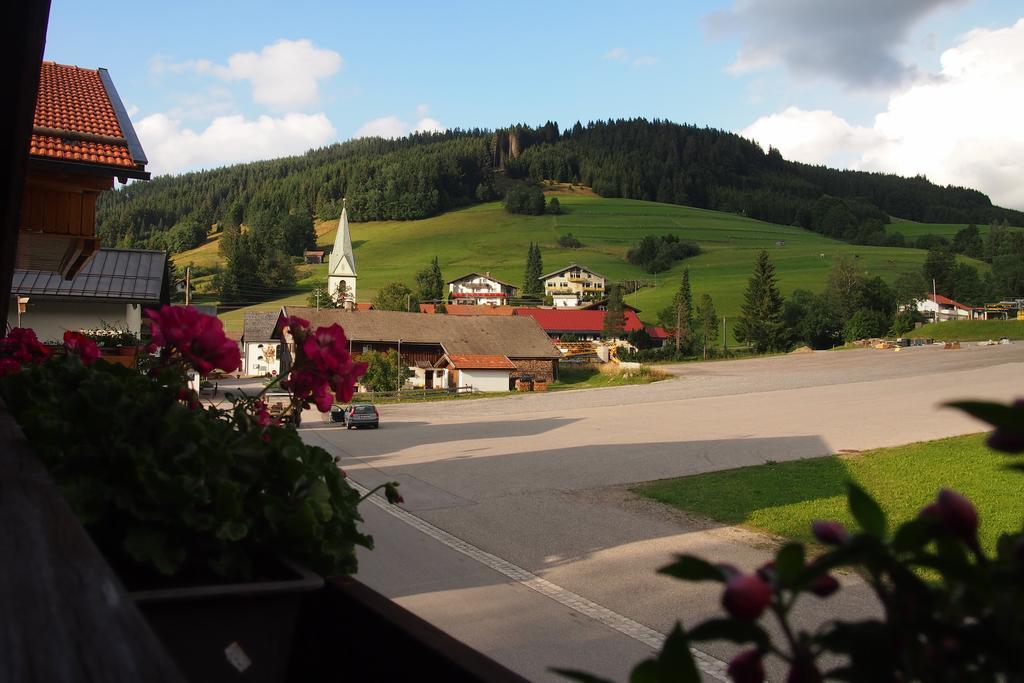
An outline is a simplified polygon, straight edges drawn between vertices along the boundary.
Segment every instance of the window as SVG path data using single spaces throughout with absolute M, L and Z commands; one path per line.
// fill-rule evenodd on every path
M 364 345 L 363 348 L 363 353 L 369 353 L 371 350 L 372 352 L 372 347 L 369 345 Z

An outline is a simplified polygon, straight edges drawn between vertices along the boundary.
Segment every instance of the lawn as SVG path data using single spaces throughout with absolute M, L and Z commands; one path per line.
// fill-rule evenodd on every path
M 945 341 L 975 341 L 998 340 L 1003 337 L 1007 337 L 1011 339 L 1024 339 L 1024 321 L 1018 320 L 968 320 L 958 321 L 953 320 L 934 323 L 929 323 L 906 334 L 910 338 L 929 338 Z
M 369 301 L 380 287 L 393 280 L 413 285 L 414 275 L 436 255 L 447 280 L 474 271 L 489 271 L 496 277 L 518 283 L 522 280 L 528 244 L 533 241 L 541 244 L 545 272 L 577 261 L 615 280 L 640 279 L 651 285 L 628 297 L 628 303 L 640 307 L 642 320 L 655 322 L 658 310 L 670 304 L 684 267 L 689 267 L 695 299 L 705 292 L 711 294 L 720 315 L 737 316 L 757 252 L 768 248 L 777 271 L 780 288 L 785 295 L 798 288 L 822 290 L 831 265 L 842 256 L 854 258 L 869 276 L 879 275 L 891 282 L 902 272 L 920 269 L 926 253 L 920 250 L 861 246 L 840 242 L 800 228 L 776 225 L 736 215 L 675 205 L 632 200 L 600 198 L 585 192 L 558 192 L 563 214 L 536 216 L 510 215 L 496 202 L 477 205 L 423 220 L 351 223 L 351 230 L 359 276 L 357 295 L 360 301 Z M 704 253 L 680 263 L 665 273 L 651 275 L 625 261 L 626 252 L 645 235 L 673 234 L 699 243 Z M 245 310 L 272 310 L 284 303 L 300 303 L 306 296 L 297 294 L 221 315 L 227 329 L 240 331 Z M 174 256 L 176 264 L 216 262 L 216 237 L 198 249 Z M 299 287 L 309 288 L 326 280 L 327 264 L 307 268 Z M 333 245 L 337 221 L 317 224 L 318 241 L 321 246 Z M 577 250 L 559 248 L 555 240 L 570 231 L 585 245 Z M 970 261 L 984 270 L 987 265 Z
M 589 365 L 575 366 L 562 363 L 559 367 L 559 379 L 548 387 L 553 391 L 572 389 L 583 389 L 641 384 L 645 384 L 670 378 L 668 374 L 658 369 L 645 366 L 638 370 L 621 370 L 612 364 L 608 364 L 597 367 Z
M 984 435 L 969 435 L 859 453 L 764 465 L 653 482 L 633 487 L 634 491 L 658 501 L 732 525 L 736 524 L 803 541 L 813 541 L 809 526 L 816 519 L 833 519 L 852 526 L 854 522 L 846 507 L 844 483 L 852 479 L 871 493 L 890 517 L 890 527 L 910 519 L 945 486 L 963 493 L 977 505 L 981 522 L 980 541 L 987 550 L 992 550 L 999 533 L 1020 529 L 1024 518 L 1024 475 L 1004 468 L 1011 460 L 984 447 Z

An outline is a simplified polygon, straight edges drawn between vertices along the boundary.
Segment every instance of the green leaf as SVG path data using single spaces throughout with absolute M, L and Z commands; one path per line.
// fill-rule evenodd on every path
M 701 679 L 692 654 L 689 641 L 681 626 L 678 622 L 668 636 L 662 649 L 657 658 L 658 680 L 663 683 L 675 682 L 680 683 L 700 683 Z
M 1022 424 L 1022 410 L 1008 405 L 988 402 L 968 401 L 948 402 L 946 406 L 959 409 L 978 419 L 997 427 L 1005 428 L 1017 431 L 1024 430 L 1024 424 Z
M 643 661 L 636 665 L 632 671 L 629 679 L 630 683 L 660 683 L 660 673 L 658 663 L 655 659 L 649 659 Z
M 658 570 L 658 573 L 668 575 L 686 581 L 715 581 L 724 583 L 727 579 L 725 573 L 718 567 L 698 557 L 690 555 L 677 555 L 676 561 Z
M 691 641 L 725 640 L 738 644 L 753 643 L 767 647 L 770 639 L 767 634 L 761 627 L 754 623 L 721 618 L 707 620 L 690 630 L 688 635 Z
M 777 552 L 775 570 L 780 584 L 791 587 L 805 567 L 805 553 L 803 545 L 799 543 L 788 543 Z
M 143 564 L 152 564 L 162 573 L 166 575 L 172 575 L 178 568 L 184 559 L 185 553 L 180 547 L 172 547 L 169 543 L 165 533 L 154 529 L 136 526 L 129 529 L 125 538 L 124 547 L 134 560 Z
M 248 533 L 248 526 L 243 522 L 236 520 L 228 520 L 219 527 L 216 534 L 218 538 L 230 541 L 238 541 L 245 537 Z
M 861 488 L 853 482 L 847 482 L 848 502 L 850 512 L 857 521 L 864 532 L 881 539 L 885 537 L 887 530 L 886 516 L 875 500 Z
M 898 552 L 906 552 L 920 550 L 930 541 L 933 536 L 930 523 L 920 520 L 912 520 L 905 523 L 898 528 L 892 541 L 892 549 Z
M 578 681 L 582 683 L 613 683 L 608 679 L 604 679 L 589 673 L 576 670 L 556 668 L 550 668 L 549 670 L 568 679 Z

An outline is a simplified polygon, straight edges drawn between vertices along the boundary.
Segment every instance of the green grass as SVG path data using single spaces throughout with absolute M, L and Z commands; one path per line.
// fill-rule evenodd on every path
M 887 232 L 899 232 L 909 241 L 926 234 L 933 234 L 952 240 L 957 232 L 967 227 L 967 223 L 946 224 L 930 223 L 923 223 L 901 220 L 895 220 L 886 226 Z M 976 224 L 981 235 L 987 234 L 991 228 L 988 224 Z M 1024 229 L 1019 227 L 1011 227 L 1012 230 L 1020 230 Z
M 661 502 L 729 524 L 744 526 L 803 541 L 813 541 L 809 525 L 816 519 L 835 519 L 853 528 L 854 522 L 846 507 L 844 484 L 851 479 L 871 493 L 889 516 L 890 528 L 910 519 L 944 487 L 957 490 L 972 500 L 978 509 L 981 521 L 980 541 L 990 551 L 1000 533 L 1020 529 L 1024 518 L 1024 475 L 1004 468 L 1011 460 L 984 447 L 984 435 L 977 434 L 851 454 L 757 466 L 649 483 L 634 487 L 634 491 Z
M 562 363 L 559 367 L 559 380 L 550 384 L 549 389 L 553 391 L 572 389 L 583 389 L 641 384 L 645 384 L 666 379 L 670 376 L 663 371 L 645 366 L 638 370 L 630 370 L 618 371 L 612 367 L 603 366 L 605 370 L 594 366 L 573 366 Z
M 1007 337 L 1011 339 L 1024 339 L 1024 320 L 968 320 L 958 321 L 952 320 L 935 323 L 929 323 L 906 334 L 910 338 L 929 338 L 946 341 L 974 341 L 997 340 L 1003 337 Z
M 522 279 L 528 242 L 541 243 L 545 272 L 578 261 L 615 280 L 644 278 L 653 285 L 627 297 L 628 303 L 642 308 L 642 320 L 655 322 L 658 310 L 670 304 L 684 266 L 689 268 L 695 299 L 705 292 L 711 294 L 720 315 L 737 316 L 757 252 L 768 248 L 777 271 L 779 284 L 784 295 L 798 288 L 822 290 L 830 267 L 841 257 L 853 257 L 869 276 L 878 275 L 891 282 L 902 272 L 920 269 L 926 253 L 918 250 L 850 245 L 803 229 L 766 223 L 736 215 L 668 204 L 620 199 L 606 199 L 580 192 L 558 194 L 563 211 L 561 215 L 527 216 L 506 214 L 498 202 L 476 205 L 424 220 L 353 223 L 351 229 L 359 276 L 357 294 L 359 301 L 369 301 L 383 284 L 397 280 L 413 285 L 414 275 L 436 255 L 447 280 L 472 271 L 489 271 L 495 276 L 518 284 Z M 652 276 L 625 261 L 626 252 L 645 235 L 674 234 L 700 243 L 703 254 L 679 263 L 668 272 Z M 222 315 L 227 330 L 240 330 L 245 310 L 273 310 L 283 303 L 301 303 L 306 295 L 295 295 Z M 216 262 L 216 238 L 199 248 L 174 257 L 177 264 Z M 301 287 L 326 280 L 327 264 L 309 267 Z M 325 247 L 334 243 L 336 221 L 318 225 L 319 243 Z M 585 245 L 577 250 L 558 248 L 556 239 L 570 231 Z M 971 260 L 982 269 L 988 266 Z

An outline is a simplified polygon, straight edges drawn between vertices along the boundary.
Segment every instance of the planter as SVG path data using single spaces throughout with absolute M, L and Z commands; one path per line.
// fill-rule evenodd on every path
M 138 349 L 136 346 L 118 346 L 117 351 L 118 355 L 125 356 L 136 356 Z
M 282 561 L 282 580 L 134 591 L 129 594 L 155 633 L 187 679 L 196 683 L 241 679 L 253 683 L 277 683 L 285 680 L 295 621 L 303 596 L 322 587 L 323 578 L 293 563 Z

